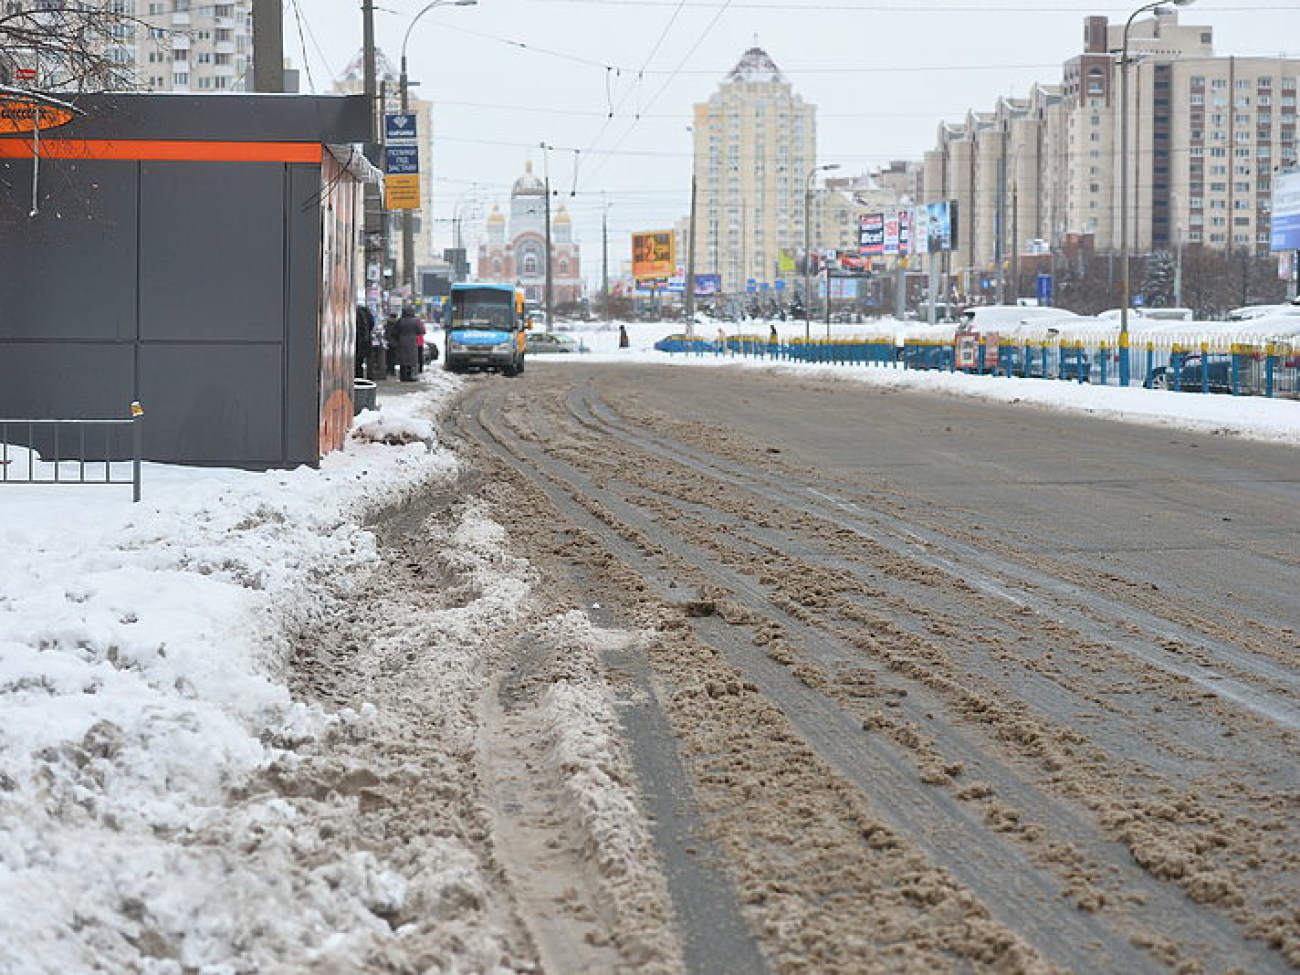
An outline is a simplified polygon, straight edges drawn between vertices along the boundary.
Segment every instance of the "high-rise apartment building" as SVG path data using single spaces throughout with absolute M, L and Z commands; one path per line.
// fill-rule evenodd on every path
M 135 29 L 133 37 L 118 38 L 120 42 L 109 54 L 116 59 L 131 58 L 135 64 L 139 87 L 145 90 L 201 93 L 240 92 L 252 89 L 252 57 L 253 53 L 252 0 L 107 0 L 106 5 L 116 11 L 130 14 L 149 26 Z
M 794 92 L 766 51 L 756 47 L 747 51 L 707 102 L 694 106 L 694 147 L 696 272 L 720 274 L 724 292 L 744 292 L 750 282 L 774 284 L 782 272 L 793 278 L 793 260 L 805 243 L 805 194 L 816 172 L 815 109 Z M 814 248 L 820 238 L 820 225 L 809 229 Z
M 114 88 L 202 93 L 243 92 L 252 89 L 252 55 L 253 51 L 252 0 L 83 0 L 65 5 L 98 29 L 89 36 L 89 43 L 112 66 L 111 77 L 98 79 Z M 57 89 L 71 82 L 56 58 L 38 62 L 34 52 L 19 50 L 0 51 L 0 67 L 31 70 L 41 85 Z M 0 16 L 30 15 L 39 25 L 59 5 L 47 0 L 0 0 Z
M 1215 56 L 1211 27 L 1180 24 L 1175 10 L 1133 22 L 1128 35 L 1128 101 L 1121 103 L 1123 28 L 1099 16 L 1085 18 L 1082 52 L 1065 63 L 1061 83 L 1036 85 L 1025 99 L 1001 99 L 991 112 L 971 112 L 963 122 L 941 126 L 936 147 L 924 156 L 924 200 L 957 199 L 959 206 L 959 248 L 949 259 L 952 273 L 986 273 L 1018 255 L 1063 248 L 1066 241 L 1087 241 L 1099 252 L 1116 253 L 1121 247 L 1120 213 L 1127 214 L 1130 253 L 1140 255 L 1195 243 L 1267 252 L 1273 174 L 1297 166 L 1296 105 L 1300 58 Z M 1128 119 L 1127 204 L 1123 202 L 1121 124 Z

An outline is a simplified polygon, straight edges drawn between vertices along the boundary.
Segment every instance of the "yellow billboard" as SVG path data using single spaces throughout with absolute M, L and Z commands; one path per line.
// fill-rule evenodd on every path
M 387 210 L 397 210 L 420 209 L 420 176 L 416 174 L 387 174 L 385 178 L 385 205 Z
M 633 277 L 638 280 L 671 277 L 676 271 L 674 240 L 674 235 L 672 231 L 637 232 L 632 235 L 632 267 Z

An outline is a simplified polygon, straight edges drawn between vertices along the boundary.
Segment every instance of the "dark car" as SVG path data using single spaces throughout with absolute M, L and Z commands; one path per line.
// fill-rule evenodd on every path
M 1144 387 L 1154 389 L 1174 389 L 1191 392 L 1233 393 L 1232 357 L 1212 357 L 1204 365 L 1201 354 L 1193 354 L 1183 357 L 1181 362 L 1153 368 L 1144 381 Z

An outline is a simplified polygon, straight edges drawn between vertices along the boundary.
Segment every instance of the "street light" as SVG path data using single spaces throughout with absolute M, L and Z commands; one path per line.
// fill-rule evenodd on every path
M 804 207 L 804 286 L 805 338 L 807 342 L 810 338 L 810 312 L 811 306 L 810 283 L 810 267 L 811 263 L 810 240 L 810 226 L 811 186 L 814 176 L 819 172 L 839 169 L 841 164 L 833 163 L 814 167 L 808 172 L 805 182 Z M 829 301 L 829 277 L 827 283 Z
M 1168 5 L 1163 0 L 1143 5 L 1130 14 L 1123 28 L 1120 66 L 1121 98 L 1120 193 L 1120 236 L 1121 284 L 1119 351 L 1119 382 L 1124 388 L 1130 384 L 1131 376 L 1128 317 L 1131 295 L 1129 260 L 1129 112 L 1128 53 L 1129 31 L 1135 18 L 1146 12 L 1154 12 L 1157 16 L 1168 11 Z M 1187 6 L 1195 0 L 1172 0 L 1173 6 Z
M 399 84 L 400 90 L 400 106 L 403 114 L 408 112 L 408 99 L 407 46 L 412 30 L 423 15 L 434 8 L 447 5 L 467 6 L 476 5 L 478 0 L 434 0 L 420 10 L 411 20 L 404 35 L 401 47 Z M 403 278 L 413 295 L 415 290 L 414 263 L 413 217 L 409 208 L 403 211 Z

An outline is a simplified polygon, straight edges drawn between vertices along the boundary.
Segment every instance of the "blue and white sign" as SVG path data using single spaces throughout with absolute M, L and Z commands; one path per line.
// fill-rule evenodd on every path
M 1275 177 L 1273 181 L 1273 193 L 1270 247 L 1272 251 L 1300 250 L 1300 173 L 1291 173 Z
M 410 175 L 419 173 L 418 147 L 414 145 L 405 146 L 401 145 L 387 145 L 385 149 L 385 172 L 391 175 Z
M 1053 278 L 1051 274 L 1045 273 L 1039 273 L 1036 278 L 1037 290 L 1037 297 L 1038 301 L 1041 306 L 1050 306 L 1052 302 L 1053 292 Z
M 394 113 L 385 115 L 385 142 L 414 142 L 417 138 L 417 116 L 413 113 Z

